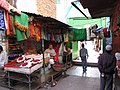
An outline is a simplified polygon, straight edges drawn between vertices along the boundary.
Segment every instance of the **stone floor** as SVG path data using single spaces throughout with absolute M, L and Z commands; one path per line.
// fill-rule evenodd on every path
M 56 86 L 51 88 L 52 87 L 50 87 L 46 89 L 53 90 L 99 90 L 99 72 L 97 68 L 89 67 L 88 68 L 87 73 L 84 73 L 83 75 L 82 68 L 82 67 L 75 66 L 71 68 L 67 71 L 67 73 L 69 76 L 65 78 L 63 78 L 60 80 L 59 81 Z M 38 89 L 41 90 L 47 90 L 45 89 Z
M 88 66 L 87 71 L 84 75 L 83 72 L 82 67 L 78 66 L 75 66 L 71 67 L 69 70 L 68 68 L 67 74 L 70 75 L 77 76 L 81 76 L 90 77 L 99 78 L 100 74 L 98 68 L 96 67 L 89 67 Z
M 69 76 L 65 78 L 61 80 L 60 80 L 56 86 L 52 88 L 49 88 L 49 90 L 99 90 L 99 78 L 93 78 L 85 77 L 73 76 Z M 43 89 L 41 90 L 45 90 L 47 89 Z
M 78 66 L 74 66 L 72 67 L 69 69 L 68 69 L 67 73 L 69 76 L 60 79 L 55 87 L 50 87 L 49 85 L 46 89 L 46 87 L 38 89 L 41 90 L 99 90 L 99 80 L 100 82 L 99 78 L 99 74 L 100 75 L 97 67 L 88 67 L 87 69 L 87 73 L 84 73 L 83 75 L 82 69 L 83 68 Z M 114 90 L 120 90 L 120 79 L 116 79 L 116 83 L 115 83 L 116 85 L 116 89 Z M 2 87 L 0 87 L 0 90 L 9 90 L 9 89 Z M 19 89 L 16 90 L 28 90 L 28 88 L 24 89 L 17 88 Z M 24 84 L 23 86 L 25 86 Z

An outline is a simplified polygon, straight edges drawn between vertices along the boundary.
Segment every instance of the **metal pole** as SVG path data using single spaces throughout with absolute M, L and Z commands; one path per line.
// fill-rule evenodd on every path
M 8 87 L 11 88 L 10 81 L 10 74 L 8 70 L 7 74 L 8 72 Z
M 28 75 L 29 83 L 29 90 L 31 90 L 31 75 Z

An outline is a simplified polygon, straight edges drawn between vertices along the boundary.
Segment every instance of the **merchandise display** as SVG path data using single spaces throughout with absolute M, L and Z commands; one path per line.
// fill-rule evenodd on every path
M 29 74 L 30 74 L 39 68 L 43 66 L 43 55 L 41 54 L 42 55 L 38 55 L 32 54 L 34 55 L 23 55 L 20 57 L 12 61 L 7 64 L 5 64 L 4 68 L 6 69 L 4 70 L 11 71 L 20 73 Z

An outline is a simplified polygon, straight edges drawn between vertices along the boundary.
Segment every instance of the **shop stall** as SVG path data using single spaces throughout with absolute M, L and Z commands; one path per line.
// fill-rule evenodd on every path
M 41 74 L 37 72 L 38 73 L 34 72 L 41 69 L 39 68 L 42 68 L 43 62 L 43 55 L 37 55 L 33 54 L 31 55 L 23 55 L 20 57 L 12 61 L 7 64 L 5 64 L 4 68 L 7 72 L 8 78 L 7 76 L 8 80 L 8 87 L 10 88 L 14 88 L 12 87 L 11 86 L 11 80 L 19 81 L 21 82 L 28 83 L 29 85 L 29 90 L 31 90 L 32 87 L 31 86 L 32 83 L 38 79 L 39 81 L 39 83 L 41 79 L 39 78 Z M 39 88 L 40 86 L 41 82 L 39 85 Z M 39 76 L 39 77 L 37 76 L 38 74 Z
M 32 89 L 31 84 L 32 86 L 32 82 L 37 81 L 36 79 L 37 79 L 41 82 L 41 75 L 45 77 L 49 77 L 52 79 L 46 79 L 46 81 L 54 82 L 54 78 L 55 79 L 59 77 L 63 75 L 61 74 L 66 71 L 66 67 L 62 64 L 64 64 L 62 60 L 63 54 L 64 48 L 63 50 L 64 44 L 64 42 L 68 42 L 69 41 L 68 38 L 69 31 L 71 30 L 69 25 L 63 23 L 53 18 L 49 17 L 45 17 L 37 14 L 25 12 L 22 12 L 11 6 L 7 1 L 1 0 L 0 5 L 1 6 L 0 13 L 1 18 L 0 19 L 0 32 L 1 30 L 0 36 L 0 40 L 6 44 L 4 44 L 5 48 L 5 49 L 8 55 L 8 63 L 4 65 L 4 68 L 7 73 L 7 76 L 6 76 L 8 83 L 8 87 L 11 88 L 15 88 L 11 86 L 11 81 L 18 81 L 28 83 L 29 89 L 30 90 Z M 47 48 L 50 43 L 53 44 L 56 54 L 56 56 L 54 58 L 54 62 L 55 62 L 52 68 L 48 68 L 50 58 L 49 54 L 44 53 L 45 49 L 47 49 Z M 41 85 L 41 83 L 40 82 L 39 86 Z M 39 70 L 39 74 L 38 72 Z
M 7 79 L 8 85 L 9 88 L 14 88 L 14 84 L 13 87 L 12 87 L 11 83 L 12 85 L 11 81 L 14 81 L 28 83 L 29 90 L 33 89 L 32 88 L 32 83 L 36 82 L 38 80 L 39 83 L 40 81 L 39 87 L 41 85 L 41 75 L 43 75 L 45 77 L 50 77 L 50 79 L 46 79 L 46 81 L 48 81 L 56 83 L 55 80 L 57 78 L 62 76 L 62 73 L 66 71 L 66 67 L 63 65 L 63 61 L 61 64 L 58 58 L 63 56 L 63 46 L 60 53 L 60 48 L 62 44 L 63 43 L 68 41 L 68 37 L 69 29 L 70 26 L 63 23 L 52 18 L 48 17 L 44 17 L 40 15 L 24 12 L 19 12 L 16 8 L 12 7 L 9 7 L 10 6 L 9 3 L 5 2 L 3 2 L 9 6 L 7 7 L 2 6 L 2 10 L 0 15 L 4 15 L 4 17 L 2 18 L 4 22 L 0 22 L 1 25 L 0 30 L 4 31 L 4 35 L 1 34 L 1 36 L 2 40 L 6 42 L 6 50 L 8 54 L 8 63 L 4 65 L 4 68 L 7 73 L 7 75 L 5 78 Z M 55 58 L 54 56 L 54 61 L 55 63 L 52 68 L 48 68 L 50 57 L 49 55 L 44 53 L 45 49 L 47 48 L 49 43 L 53 44 L 56 54 Z M 60 59 L 61 61 L 63 60 L 61 59 Z M 10 8 L 12 9 L 7 9 Z

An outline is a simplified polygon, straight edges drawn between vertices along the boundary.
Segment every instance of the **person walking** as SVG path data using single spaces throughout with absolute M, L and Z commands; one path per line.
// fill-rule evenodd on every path
M 113 86 L 113 75 L 115 72 L 116 63 L 116 59 L 115 56 L 114 56 L 111 54 L 112 50 L 112 46 L 111 45 L 107 45 L 105 49 L 106 49 L 106 52 L 102 54 L 98 57 L 98 68 L 100 72 L 100 90 L 112 90 Z
M 83 70 L 83 72 L 86 72 L 87 70 L 87 59 L 89 55 L 88 54 L 88 50 L 85 48 L 83 43 L 82 42 L 82 47 L 79 52 L 79 54 L 81 58 Z

